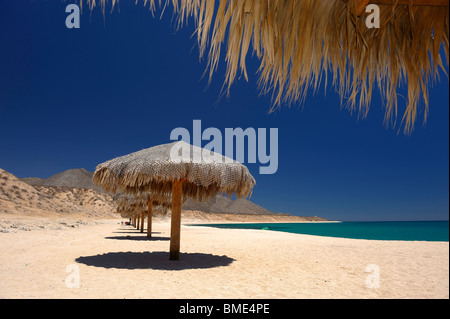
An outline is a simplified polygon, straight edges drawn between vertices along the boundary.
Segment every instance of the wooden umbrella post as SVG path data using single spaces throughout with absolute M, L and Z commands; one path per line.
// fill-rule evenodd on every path
M 145 210 L 143 210 L 141 216 L 141 225 L 140 232 L 143 233 L 144 227 L 145 214 Z
M 147 227 L 147 238 L 151 238 L 152 224 L 152 200 L 150 197 L 148 200 L 148 206 Z
M 172 207 L 171 226 L 170 249 L 170 260 L 179 260 L 180 242 L 181 215 L 181 203 L 182 185 L 182 181 L 175 181 L 172 185 Z
M 140 226 L 140 216 L 139 213 L 136 217 L 137 221 L 136 229 L 139 230 Z

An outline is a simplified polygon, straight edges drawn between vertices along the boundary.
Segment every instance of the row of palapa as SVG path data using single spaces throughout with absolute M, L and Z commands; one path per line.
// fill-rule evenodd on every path
M 142 213 L 147 205 L 148 223 L 147 232 L 151 235 L 151 218 L 153 206 L 171 209 L 170 260 L 179 260 L 180 247 L 181 207 L 183 201 L 189 198 L 195 201 L 207 200 L 219 193 L 227 196 L 246 197 L 250 196 L 256 181 L 245 165 L 208 150 L 211 155 L 224 159 L 220 161 L 199 161 L 194 159 L 202 158 L 205 150 L 199 147 L 193 146 L 182 141 L 172 143 L 155 146 L 123 156 L 112 159 L 97 166 L 93 178 L 93 182 L 108 192 L 118 194 L 118 205 L 120 212 L 126 216 Z M 172 159 L 174 147 L 178 150 L 189 150 L 190 156 L 181 161 Z

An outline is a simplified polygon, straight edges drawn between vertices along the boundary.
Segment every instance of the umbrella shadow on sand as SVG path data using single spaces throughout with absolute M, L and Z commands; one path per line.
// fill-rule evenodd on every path
M 82 256 L 74 260 L 77 262 L 90 266 L 107 268 L 130 269 L 143 269 L 166 270 L 204 269 L 231 265 L 230 264 L 235 260 L 224 255 L 222 256 L 210 254 L 198 253 L 180 253 L 180 259 L 176 261 L 172 261 L 168 259 L 169 254 L 166 252 L 113 252 L 105 254 L 90 256 Z
M 157 237 L 153 236 L 150 238 L 149 239 L 146 235 L 138 236 L 133 236 L 128 235 L 124 236 L 117 236 L 105 237 L 105 239 L 125 240 L 142 241 L 168 241 L 171 239 L 168 237 Z
M 119 231 L 113 232 L 111 233 L 124 234 L 136 234 L 140 232 L 136 230 L 130 230 L 128 231 Z M 153 232 L 153 231 L 150 233 L 155 234 L 161 234 L 161 232 Z

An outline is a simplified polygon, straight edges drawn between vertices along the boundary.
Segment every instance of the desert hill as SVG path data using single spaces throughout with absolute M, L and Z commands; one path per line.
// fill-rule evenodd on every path
M 93 172 L 90 172 L 82 168 L 77 169 L 70 169 L 52 176 L 46 179 L 36 178 L 38 177 L 22 178 L 21 180 L 49 194 L 55 195 L 57 189 L 66 188 L 74 188 L 93 189 L 100 193 L 104 193 L 102 189 L 94 185 L 92 181 Z M 196 202 L 192 200 L 187 200 L 182 207 L 183 210 L 200 211 L 210 213 L 233 214 L 241 214 L 266 215 L 275 214 L 268 210 L 246 199 L 241 199 L 233 200 L 223 196 L 219 195 L 204 202 Z M 45 187 L 51 187 L 53 191 L 45 191 Z M 60 195 L 64 197 L 66 195 Z
M 80 215 L 102 217 L 111 217 L 116 216 L 116 209 L 111 195 L 99 192 L 93 189 L 85 189 L 73 187 L 63 187 L 33 186 L 26 183 L 10 173 L 0 169 L 0 213 L 45 216 L 51 215 L 60 216 L 80 214 Z
M 270 215 L 275 214 L 268 210 L 254 203 L 249 200 L 243 199 L 237 199 L 233 200 L 227 197 L 220 195 L 216 196 L 207 201 L 201 202 L 196 202 L 190 199 L 185 202 L 182 207 L 183 210 L 201 211 L 206 212 L 212 213 L 231 214 L 242 214 L 265 215 Z
M 83 169 L 73 169 L 62 172 L 45 179 L 33 177 L 20 179 L 12 174 L 0 169 L 0 214 L 6 214 L 10 216 L 34 216 L 64 218 L 79 218 L 83 220 L 87 217 L 102 218 L 114 218 L 119 217 L 116 212 L 116 206 L 112 195 L 99 190 L 92 182 L 93 173 Z M 224 196 L 218 195 L 205 202 L 197 202 L 187 199 L 182 208 L 183 221 L 234 221 L 238 222 L 311 221 L 325 220 L 318 217 L 310 217 L 292 216 L 285 214 L 274 213 L 246 199 L 233 200 Z M 170 210 L 167 216 L 160 216 L 156 218 L 170 219 Z
M 82 168 L 76 169 L 71 169 L 61 172 L 50 177 L 46 179 L 37 178 L 37 177 L 22 178 L 21 180 L 33 186 L 49 186 L 60 187 L 83 188 L 94 189 L 102 193 L 102 189 L 94 185 L 92 181 L 93 173 L 86 170 Z

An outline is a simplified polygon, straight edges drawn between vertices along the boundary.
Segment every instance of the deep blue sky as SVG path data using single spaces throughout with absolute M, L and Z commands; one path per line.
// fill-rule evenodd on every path
M 376 90 L 368 118 L 358 121 L 357 116 L 341 109 L 339 97 L 331 87 L 309 95 L 304 106 L 293 105 L 268 115 L 272 97 L 260 95 L 256 84 L 258 61 L 248 57 L 249 83 L 242 78 L 233 84 L 230 97 L 218 100 L 224 77 L 224 62 L 223 58 L 210 86 L 202 76 L 207 63 L 199 60 L 193 22 L 177 31 L 169 8 L 160 20 L 159 10 L 154 19 L 149 11 L 131 1 L 120 1 L 120 12 L 107 13 L 104 20 L 100 10 L 82 13 L 80 29 L 66 29 L 65 24 L 65 3 L 58 1 L 2 0 L 0 6 L 0 167 L 22 178 L 34 176 L 45 178 L 67 169 L 80 167 L 93 171 L 98 163 L 145 148 L 168 142 L 171 130 L 182 126 L 192 131 L 192 120 L 201 119 L 203 128 L 215 127 L 224 132 L 225 128 L 279 128 L 279 168 L 275 175 L 259 175 L 257 163 L 247 165 L 257 181 L 251 200 L 273 211 L 343 220 L 432 220 L 449 218 L 449 89 L 447 76 L 441 73 L 441 82 L 430 88 L 430 114 L 426 127 L 421 126 L 421 117 L 411 137 L 397 134 L 397 129 L 385 128 L 382 124 L 384 113 Z M 404 106 L 404 98 L 399 98 L 400 105 Z

